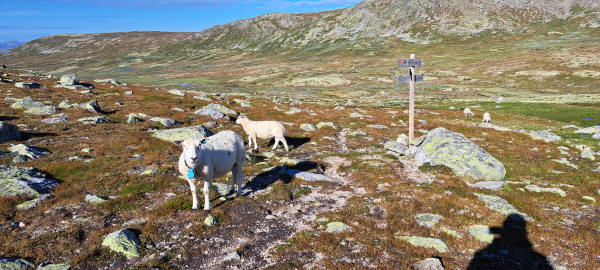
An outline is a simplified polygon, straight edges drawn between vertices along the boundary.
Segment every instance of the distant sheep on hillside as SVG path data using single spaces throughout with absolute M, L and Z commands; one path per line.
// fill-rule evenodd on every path
M 252 148 L 252 141 L 254 141 L 254 150 L 258 149 L 256 138 L 266 139 L 275 138 L 275 142 L 272 149 L 276 149 L 281 141 L 288 152 L 289 150 L 285 136 L 286 135 L 284 126 L 280 122 L 274 121 L 253 121 L 249 119 L 245 116 L 240 116 L 236 121 L 237 124 L 241 124 L 244 130 L 249 137 L 248 138 L 249 141 L 248 148 Z
M 489 112 L 485 112 L 483 116 L 483 121 L 481 122 L 487 123 L 491 123 L 491 116 Z
M 470 118 L 468 117 L 473 117 L 474 115 L 474 114 L 469 108 L 465 108 L 463 112 L 465 116 L 465 117 Z

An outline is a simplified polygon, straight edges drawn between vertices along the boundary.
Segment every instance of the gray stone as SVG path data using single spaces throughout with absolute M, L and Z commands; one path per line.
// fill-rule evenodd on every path
M 285 173 L 290 176 L 304 181 L 311 182 L 321 182 L 319 181 L 335 183 L 337 182 L 333 179 L 325 175 L 321 174 L 312 173 L 299 170 L 286 170 Z
M 212 182 L 213 188 L 214 186 L 217 192 L 220 196 L 227 196 L 229 193 L 230 195 L 231 186 L 223 183 L 217 182 Z
M 89 117 L 78 119 L 78 122 L 80 122 L 84 124 L 94 124 L 111 123 L 111 120 L 105 116 L 92 116 L 94 117 Z
M 70 270 L 71 268 L 72 267 L 68 264 L 49 264 L 47 265 L 38 267 L 37 270 Z
M 32 269 L 36 266 L 33 263 L 28 260 L 20 258 L 0 258 L 0 269 L 7 270 L 23 270 Z
M 506 170 L 503 164 L 484 150 L 461 134 L 449 131 L 444 128 L 436 128 L 427 134 L 424 140 L 418 147 L 416 151 L 415 159 L 423 163 L 430 163 L 432 166 L 443 165 L 449 168 L 455 173 L 460 176 L 468 176 L 477 179 L 481 179 L 489 181 L 499 181 L 504 179 Z
M 239 254 L 235 251 L 234 251 L 230 253 L 229 253 L 225 256 L 224 261 L 228 261 L 239 260 L 240 258 Z
M 304 130 L 305 131 L 314 131 L 318 129 L 312 124 L 305 123 L 300 125 L 300 129 Z
M 530 137 L 536 140 L 542 140 L 546 142 L 548 142 L 559 141 L 563 139 L 549 130 L 537 130 L 535 131 L 531 131 L 528 133 Z
M 504 181 L 482 181 L 484 182 L 479 182 L 472 185 L 470 186 L 472 187 L 480 189 L 493 190 L 500 190 L 505 183 Z
M 181 91 L 182 90 L 172 89 L 174 90 L 169 90 L 168 93 L 179 96 L 183 96 L 181 97 L 185 96 L 185 92 Z
M 140 243 L 135 233 L 127 229 L 122 229 L 106 235 L 101 245 L 107 247 L 113 251 L 117 252 L 124 255 L 128 258 L 139 257 L 140 255 Z
M 224 114 L 221 112 L 211 108 L 202 108 L 194 112 L 194 113 L 199 115 L 208 116 L 212 119 L 214 120 L 223 119 L 227 119 L 228 117 Z
M 347 225 L 341 222 L 331 222 L 326 225 L 326 232 L 331 233 L 338 233 L 347 232 L 351 230 L 351 228 Z
M 40 88 L 39 84 L 31 83 L 19 82 L 15 82 L 15 87 L 19 88 L 28 89 L 36 88 Z
M 209 227 L 213 226 L 213 225 L 217 224 L 217 220 L 214 216 L 210 215 L 208 215 L 204 220 L 204 224 Z
M 73 86 L 77 84 L 79 84 L 79 79 L 76 74 L 72 73 L 61 75 L 60 82 L 63 86 Z
M 171 142 L 179 141 L 183 141 L 187 139 L 202 139 L 214 135 L 211 131 L 200 125 L 196 126 L 192 126 L 179 128 L 168 129 L 162 130 L 154 130 L 152 136 L 159 139 Z
M 234 101 L 242 107 L 251 107 L 251 104 L 248 102 L 244 100 L 238 99 L 234 99 Z
M 480 127 L 487 128 L 491 128 L 500 131 L 512 131 L 510 130 L 512 129 L 501 126 L 490 123 L 484 122 L 481 123 L 477 125 Z
M 55 114 L 57 110 L 56 107 L 52 106 L 41 106 L 43 107 L 38 107 L 30 108 L 24 111 L 24 113 L 28 114 L 37 115 L 51 115 Z
M 552 193 L 557 194 L 562 197 L 566 197 L 566 193 L 561 189 L 557 188 L 543 188 L 533 184 L 525 186 L 525 189 L 531 192 L 541 193 L 542 192 Z
M 500 104 L 504 102 L 505 100 L 505 98 L 501 96 L 499 96 L 495 101 L 495 103 Z
M 575 165 L 568 160 L 564 157 L 560 159 L 555 159 L 552 161 L 566 165 L 575 169 L 578 169 L 578 166 Z
M 582 149 L 581 153 L 581 157 L 593 161 L 595 160 L 595 154 L 591 149 L 590 147 L 586 147 Z
M 110 83 L 116 85 L 120 85 L 120 83 L 116 80 L 112 78 L 107 78 L 109 79 L 98 79 L 94 80 L 94 82 L 103 83 Z
M 43 123 L 50 124 L 54 124 L 67 123 L 69 120 L 69 118 L 48 118 L 41 120 Z
M 0 168 L 0 196 L 5 197 L 11 197 L 23 195 L 26 196 L 37 197 L 52 192 L 59 182 L 48 177 L 48 175 L 33 168 L 23 168 L 11 166 L 6 166 L 2 165 Z
M 596 139 L 600 140 L 600 133 L 594 133 L 591 137 L 592 139 Z
M 582 200 L 589 201 L 587 202 L 595 203 L 596 201 L 597 200 L 593 197 L 589 196 L 582 196 Z
M 525 214 L 519 211 L 507 201 L 499 196 L 474 193 L 474 194 L 480 201 L 484 202 L 487 207 L 495 211 L 507 216 L 511 214 L 517 214 L 522 215 L 524 219 L 528 221 L 532 221 L 532 219 Z
M 443 218 L 441 215 L 429 213 L 424 213 L 420 214 L 417 214 L 414 218 L 418 225 L 428 228 L 432 228 L 433 227 Z
M 592 127 L 582 128 L 575 131 L 574 132 L 574 133 L 587 134 L 593 134 L 600 133 L 600 126 L 590 126 Z
M 384 148 L 390 151 L 390 152 L 394 152 L 391 154 L 400 155 L 406 155 L 409 149 L 408 148 L 406 144 L 401 143 L 397 141 L 389 141 L 384 144 Z
M 352 136 L 366 136 L 367 134 L 361 130 L 357 130 L 352 132 L 349 134 Z
M 291 115 L 302 112 L 302 110 L 294 107 L 293 107 L 288 111 L 284 112 L 285 114 L 290 115 Z
M 428 258 L 426 259 L 418 262 L 411 265 L 411 268 L 417 270 L 444 270 L 444 268 L 441 262 L 438 258 Z
M 183 124 L 182 123 L 173 119 L 161 117 L 154 117 L 149 119 L 150 122 L 158 123 L 168 128 L 176 126 Z
M 93 113 L 103 114 L 103 111 L 96 100 L 92 100 L 82 105 L 83 108 Z
M 145 120 L 144 119 L 148 117 L 147 115 L 140 113 L 131 113 L 127 116 L 128 118 L 126 123 L 133 124 L 140 122 Z
M 388 127 L 384 125 L 378 124 L 374 124 L 376 125 L 367 125 L 367 127 L 377 129 L 388 129 Z
M 8 141 L 16 140 L 20 140 L 21 139 L 21 135 L 17 126 L 1 121 L 0 122 L 0 143 Z
M 8 148 L 9 151 L 16 155 L 22 157 L 18 160 L 28 161 L 31 160 L 35 160 L 51 153 L 46 149 L 39 147 L 34 146 L 30 146 L 23 144 L 18 144 L 12 146 Z
M 397 136 L 396 142 L 397 142 L 403 145 L 408 145 L 409 139 L 407 135 L 405 134 L 401 134 Z
M 109 200 L 109 198 L 104 196 L 98 196 L 90 194 L 87 194 L 84 199 L 85 201 L 85 202 L 93 204 L 100 204 L 105 202 Z
M 11 108 L 16 109 L 29 109 L 37 107 L 42 107 L 47 106 L 41 102 L 33 100 L 32 98 L 28 97 L 23 97 L 25 98 L 21 99 L 18 100 L 10 106 Z
M 426 237 L 410 236 L 396 236 L 397 238 L 407 242 L 413 246 L 436 249 L 438 252 L 443 253 L 448 252 L 448 248 L 446 244 L 441 240 L 439 239 Z
M 205 106 L 201 109 L 212 110 L 217 111 L 227 116 L 234 118 L 238 116 L 238 114 L 237 112 L 226 107 L 222 105 L 214 103 L 212 103 Z M 199 113 L 194 112 L 197 114 Z
M 22 203 L 15 206 L 17 207 L 14 207 L 18 210 L 28 210 L 36 207 L 43 201 L 48 199 L 52 197 L 52 195 L 48 194 L 44 194 L 36 198 Z
M 337 127 L 333 122 L 320 122 L 315 126 L 319 129 L 321 129 L 327 127 L 334 129 L 338 129 L 338 125 Z
M 65 100 L 61 102 L 58 106 L 58 108 L 65 109 L 73 108 L 78 107 L 79 107 L 79 104 L 76 103 L 70 104 L 68 100 Z

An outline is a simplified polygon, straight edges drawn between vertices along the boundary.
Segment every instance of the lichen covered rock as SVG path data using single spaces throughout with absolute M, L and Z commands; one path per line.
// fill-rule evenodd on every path
M 0 166 L 0 196 L 5 197 L 12 197 L 21 195 L 34 197 L 38 197 L 42 194 L 49 193 L 58 185 L 58 181 L 51 179 L 44 173 L 38 171 L 32 168 L 23 168 L 11 166 Z
M 474 194 L 480 201 L 484 202 L 487 207 L 495 211 L 508 216 L 508 215 L 513 214 L 518 214 L 522 215 L 525 220 L 530 221 L 532 219 L 525 214 L 520 212 L 513 206 L 504 199 L 498 196 L 475 193 Z
M 61 76 L 60 81 L 60 83 L 64 86 L 73 86 L 79 83 L 79 79 L 77 75 L 73 73 L 69 73 Z
M 444 253 L 448 251 L 448 247 L 447 246 L 443 241 L 439 239 L 426 237 L 410 236 L 396 236 L 397 238 L 407 242 L 414 246 L 434 249 L 441 253 Z
M 418 214 L 414 217 L 416 222 L 421 226 L 428 228 L 431 228 L 437 224 L 443 218 L 441 215 L 429 213 L 421 213 L 423 214 Z
M 525 189 L 532 192 L 538 192 L 536 193 L 544 192 L 557 194 L 562 197 L 566 197 L 566 193 L 562 189 L 556 188 L 543 188 L 533 184 L 525 186 Z
M 326 232 L 331 233 L 340 233 L 350 231 L 350 227 L 347 225 L 341 222 L 331 222 L 326 225 Z
M 0 258 L 0 269 L 5 270 L 21 270 L 32 269 L 36 266 L 35 265 L 29 261 L 25 259 L 17 258 Z
M 127 229 L 122 229 L 106 235 L 101 245 L 107 247 L 113 251 L 117 252 L 124 255 L 128 258 L 139 257 L 140 255 L 140 243 L 135 233 Z
M 197 125 L 199 126 L 194 126 L 178 128 L 169 129 L 161 130 L 154 130 L 152 136 L 159 139 L 170 142 L 181 141 L 188 139 L 202 139 L 213 135 L 212 132 L 201 125 Z
M 449 131 L 444 128 L 436 128 L 428 133 L 423 142 L 419 145 L 415 155 L 415 159 L 423 163 L 429 163 L 433 166 L 442 165 L 448 167 L 455 173 L 460 176 L 469 176 L 475 179 L 481 179 L 489 181 L 496 181 L 503 180 L 506 172 L 504 165 L 499 161 L 484 150 L 461 134 Z
M 488 243 L 492 243 L 493 239 L 494 239 L 494 235 L 490 233 L 490 229 L 488 226 L 482 225 L 471 225 L 473 226 L 469 226 L 469 233 L 476 239 L 482 242 Z

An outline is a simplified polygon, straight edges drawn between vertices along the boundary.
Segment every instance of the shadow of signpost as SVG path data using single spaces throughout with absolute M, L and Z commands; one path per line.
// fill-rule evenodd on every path
M 532 245 L 527 235 L 526 221 L 521 214 L 510 214 L 504 221 L 502 227 L 494 227 L 490 228 L 490 233 L 498 235 L 490 245 L 476 252 L 467 269 L 472 270 L 483 269 L 487 270 L 502 269 L 520 270 L 531 269 L 546 269 L 551 270 L 553 269 L 545 256 L 533 250 Z

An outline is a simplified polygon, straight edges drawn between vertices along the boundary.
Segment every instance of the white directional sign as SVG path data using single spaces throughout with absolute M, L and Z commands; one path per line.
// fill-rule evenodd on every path
M 397 82 L 398 84 L 405 83 L 410 83 L 410 76 L 400 76 L 397 78 Z M 424 81 L 424 74 L 416 74 L 415 77 L 415 82 L 420 82 Z
M 406 66 L 421 67 L 423 63 L 422 59 L 418 58 L 420 59 L 399 59 L 398 61 L 398 65 L 401 66 Z

